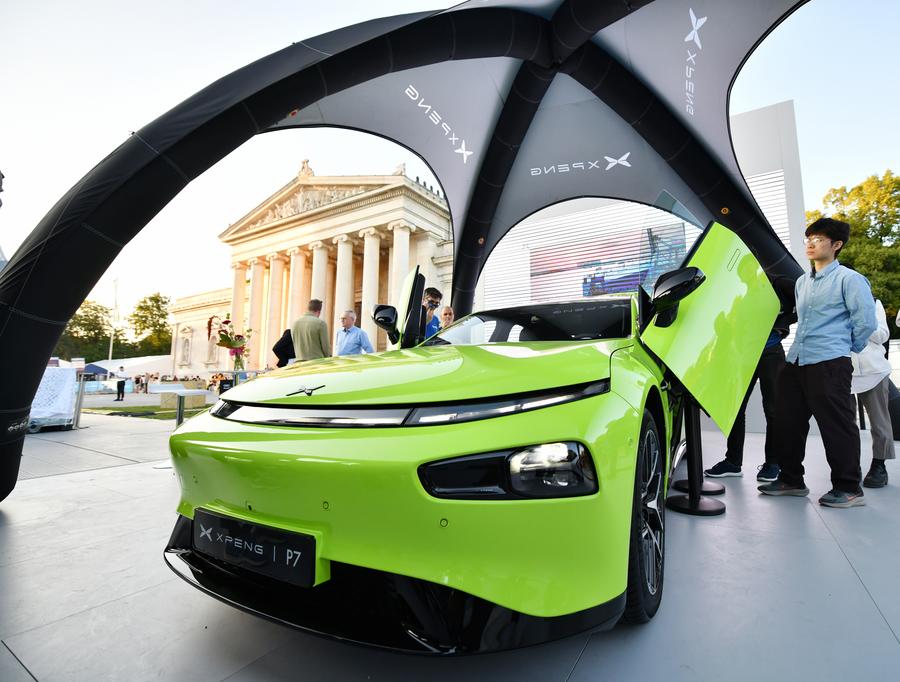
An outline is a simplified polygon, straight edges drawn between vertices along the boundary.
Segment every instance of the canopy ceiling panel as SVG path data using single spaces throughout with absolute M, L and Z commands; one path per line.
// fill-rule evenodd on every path
M 562 200 L 584 196 L 612 197 L 662 207 L 661 195 L 671 196 L 685 206 L 694 217 L 692 221 L 702 227 L 714 217 L 667 163 L 632 127 L 589 91 L 566 75 L 560 74 L 554 80 L 532 122 L 508 178 L 493 223 L 493 229 L 485 249 L 491 251 L 510 228 L 535 211 Z M 572 136 L 570 130 L 588 131 L 585 135 Z
M 394 140 L 422 156 L 443 185 L 453 217 L 466 216 L 475 181 L 508 91 L 522 61 L 508 58 L 492 58 L 440 63 L 379 77 L 356 87 L 329 96 L 279 122 L 273 129 L 308 126 L 337 126 L 363 130 Z
M 754 46 L 802 0 L 521 0 L 514 2 L 473 1 L 442 12 L 410 14 L 371 21 L 298 42 L 218 80 L 133 134 L 99 163 L 52 207 L 0 274 L 0 500 L 14 487 L 31 402 L 47 361 L 65 325 L 121 249 L 192 180 L 254 135 L 285 127 L 321 125 L 347 126 L 389 137 L 417 152 L 434 170 L 449 198 L 455 238 L 453 300 L 460 313 L 470 309 L 475 284 L 491 249 L 521 216 L 576 195 L 607 196 L 653 204 L 664 191 L 682 203 L 701 223 L 713 216 L 742 235 L 772 278 L 797 276 L 801 271 L 767 223 L 739 173 L 728 133 L 727 97 L 736 72 Z M 600 160 L 599 167 L 575 165 Z
M 794 0 L 720 1 L 716 0 L 674 0 L 665 2 L 655 2 L 600 31 L 592 40 L 643 81 L 668 107 L 688 129 L 710 149 L 716 158 L 731 174 L 733 182 L 747 190 L 732 149 L 728 116 L 728 96 L 734 78 L 745 60 L 762 38 L 799 4 Z

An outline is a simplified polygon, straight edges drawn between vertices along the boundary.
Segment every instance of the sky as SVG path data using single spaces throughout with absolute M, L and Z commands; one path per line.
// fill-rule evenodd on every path
M 375 17 L 452 6 L 453 2 L 331 0 L 326 3 L 288 1 L 158 0 L 151 4 L 129 0 L 85 0 L 79 3 L 35 0 L 27 3 L 0 2 L 0 168 L 6 176 L 0 211 L 0 247 L 9 258 L 52 205 L 92 167 L 130 134 L 219 77 L 299 40 Z M 735 113 L 794 99 L 806 208 L 817 208 L 829 187 L 856 184 L 871 174 L 900 169 L 900 89 L 896 85 L 896 34 L 900 21 L 900 4 L 889 0 L 811 0 L 780 25 L 747 61 L 731 93 L 731 111 Z M 403 161 L 409 176 L 438 182 L 415 155 L 390 142 L 360 133 L 322 129 L 285 131 L 255 137 L 191 183 L 128 244 L 89 297 L 112 308 L 115 298 L 124 317 L 140 297 L 159 291 L 174 298 L 231 285 L 229 250 L 217 236 L 294 176 L 305 158 L 318 175 L 389 174 Z

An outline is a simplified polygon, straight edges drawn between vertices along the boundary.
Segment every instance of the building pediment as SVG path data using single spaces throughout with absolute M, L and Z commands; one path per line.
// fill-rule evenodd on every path
M 327 205 L 336 203 L 348 198 L 363 194 L 374 189 L 379 189 L 385 185 L 359 185 L 350 187 L 326 184 L 306 185 L 292 195 L 282 200 L 273 202 L 257 219 L 245 226 L 250 229 L 285 218 L 312 211 Z
M 392 176 L 351 176 L 330 178 L 309 176 L 299 177 L 263 202 L 221 234 L 220 239 L 227 243 L 246 234 L 257 231 L 265 226 L 316 212 L 326 207 L 331 208 L 338 204 L 356 199 L 366 194 L 375 193 L 394 185 Z

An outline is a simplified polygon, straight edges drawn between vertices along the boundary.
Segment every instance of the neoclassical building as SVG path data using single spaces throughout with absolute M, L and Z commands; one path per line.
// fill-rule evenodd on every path
M 207 341 L 206 322 L 211 315 L 229 312 L 240 329 L 252 328 L 248 366 L 251 370 L 276 364 L 270 348 L 292 321 L 304 313 L 310 298 L 324 301 L 324 316 L 333 339 L 342 310 L 355 309 L 359 323 L 379 350 L 386 347 L 386 338 L 370 318 L 375 304 L 397 301 L 403 280 L 411 268 L 418 265 L 429 286 L 437 286 L 449 300 L 452 262 L 452 243 L 449 212 L 441 192 L 407 176 L 402 165 L 390 176 L 317 176 L 305 159 L 297 176 L 225 230 L 219 238 L 231 247 L 233 287 L 178 299 L 170 309 L 174 317 L 173 374 L 206 373 L 229 367 L 227 352 Z

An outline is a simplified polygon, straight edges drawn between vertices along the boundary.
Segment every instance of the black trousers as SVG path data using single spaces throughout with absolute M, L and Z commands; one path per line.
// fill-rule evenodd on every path
M 116 385 L 117 387 L 117 399 L 124 399 L 126 381 L 122 380 L 118 380 Z
M 737 466 L 742 467 L 746 420 L 745 413 L 747 404 L 758 379 L 760 385 L 763 409 L 766 419 L 765 458 L 766 463 L 777 464 L 774 448 L 773 428 L 775 409 L 776 383 L 779 374 L 785 363 L 783 346 L 779 343 L 764 350 L 727 440 L 726 460 Z
M 775 442 L 775 453 L 781 468 L 781 480 L 792 485 L 803 485 L 805 449 L 811 415 L 815 418 L 823 439 L 827 460 L 831 469 L 832 487 L 836 490 L 852 493 L 860 492 L 861 471 L 860 464 L 860 438 L 856 420 L 855 402 L 850 393 L 852 366 L 850 358 L 842 357 L 810 365 L 785 364 L 777 383 Z

